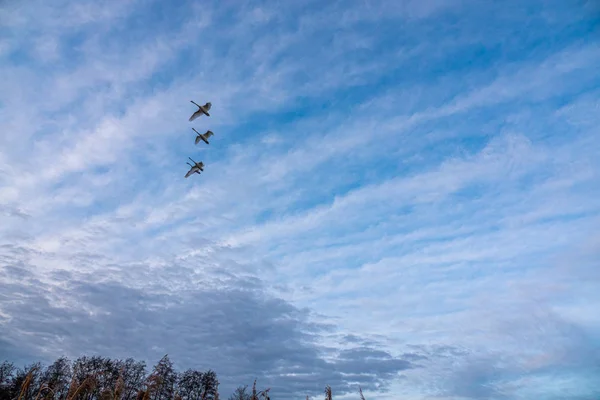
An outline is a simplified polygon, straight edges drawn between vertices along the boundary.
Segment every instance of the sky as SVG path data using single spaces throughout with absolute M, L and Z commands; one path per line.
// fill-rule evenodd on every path
M 359 384 L 368 399 L 593 400 L 600 396 L 600 108 L 600 2 L 588 0 L 405 0 L 289 1 L 34 0 L 0 2 L 0 357 L 20 363 L 90 355 L 146 360 L 151 366 L 167 353 L 178 368 L 214 369 L 221 383 L 222 397 L 258 378 L 258 387 L 270 387 L 273 399 L 321 398 L 325 385 L 331 385 L 335 399 L 356 399 Z M 212 103 L 211 116 L 187 121 L 196 108 L 190 101 Z M 205 172 L 185 179 L 188 157 L 205 162 Z M 192 129 L 214 131 L 209 144 L 195 144 Z

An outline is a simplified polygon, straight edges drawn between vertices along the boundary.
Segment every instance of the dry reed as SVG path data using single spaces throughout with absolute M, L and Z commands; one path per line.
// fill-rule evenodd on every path
M 332 390 L 330 386 L 328 384 L 325 389 L 325 400 L 332 400 Z
M 98 380 L 96 374 L 92 374 L 84 379 L 77 385 L 75 374 L 71 379 L 65 400 L 76 400 L 78 396 L 87 390 L 92 391 L 96 388 Z M 120 400 L 123 393 L 125 384 L 122 375 L 122 371 L 120 371 L 114 389 L 107 388 L 98 396 L 98 400 Z M 162 382 L 161 377 L 154 375 L 150 375 L 145 382 L 145 388 L 139 390 L 136 396 L 136 400 L 150 400 L 153 391 L 159 387 Z M 33 367 L 27 374 L 21 385 L 19 395 L 16 400 L 29 400 L 27 395 L 33 380 L 33 375 L 38 367 Z M 254 380 L 250 400 L 258 400 L 262 397 L 265 400 L 270 400 L 269 394 L 270 388 L 264 390 L 259 392 L 256 388 L 256 380 Z M 45 381 L 41 385 L 34 400 L 40 400 L 41 392 L 46 390 L 52 394 L 51 400 L 56 396 L 55 392 Z M 325 400 L 331 400 L 333 399 L 331 386 L 327 385 L 325 389 Z M 172 400 L 181 400 L 180 394 L 176 391 Z M 361 387 L 359 387 L 360 400 L 365 400 Z M 214 399 L 219 400 L 218 383 Z M 201 399 L 205 400 L 207 395 L 206 389 L 202 394 Z M 306 400 L 309 400 L 309 396 L 306 396 Z

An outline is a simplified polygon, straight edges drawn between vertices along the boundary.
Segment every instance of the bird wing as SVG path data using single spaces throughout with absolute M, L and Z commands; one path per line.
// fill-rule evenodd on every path
M 208 111 L 211 109 L 211 104 L 212 103 L 208 102 L 204 105 L 205 110 Z
M 185 176 L 186 178 L 190 176 L 192 174 L 198 172 L 199 168 L 197 166 L 193 166 L 186 174 Z
M 200 115 L 202 114 L 202 111 L 198 110 L 199 111 L 194 112 L 190 118 L 189 117 L 189 121 L 193 121 L 195 119 Z
M 205 138 L 207 138 L 213 135 L 214 134 L 213 132 L 209 130 L 210 131 L 208 131 L 204 134 Z
M 199 136 L 197 136 L 195 140 L 195 144 L 197 145 L 201 139 L 201 138 L 200 134 Z

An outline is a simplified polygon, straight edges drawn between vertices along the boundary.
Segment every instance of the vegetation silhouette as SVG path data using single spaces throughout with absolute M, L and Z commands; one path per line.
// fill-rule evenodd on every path
M 18 369 L 12 362 L 4 361 L 0 364 L 0 400 L 219 400 L 219 383 L 216 372 L 210 369 L 204 372 L 191 369 L 181 372 L 176 371 L 169 357 L 165 355 L 148 374 L 145 362 L 132 359 L 116 360 L 99 356 L 83 356 L 72 362 L 66 358 L 61 357 L 45 368 L 38 362 Z M 268 388 L 258 392 L 255 379 L 250 393 L 247 386 L 239 386 L 226 400 L 271 400 Z M 332 389 L 328 385 L 325 390 L 325 400 L 332 400 Z M 365 399 L 359 387 L 360 399 Z

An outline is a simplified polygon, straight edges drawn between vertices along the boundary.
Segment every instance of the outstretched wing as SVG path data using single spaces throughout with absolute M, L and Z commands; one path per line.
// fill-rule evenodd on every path
M 205 110 L 208 111 L 211 109 L 211 102 L 207 102 L 204 106 Z
M 203 113 L 201 112 L 203 111 L 199 110 L 195 112 L 194 112 L 190 118 L 189 117 L 189 121 L 193 121 L 194 120 Z
M 187 178 L 192 174 L 196 172 L 198 172 L 198 168 L 197 167 L 193 167 L 186 173 L 185 178 Z
M 205 138 L 209 138 L 209 137 L 214 135 L 214 133 L 212 131 L 208 130 L 204 135 Z
M 195 144 L 197 145 L 201 139 L 201 137 L 202 136 L 198 135 L 195 140 Z

